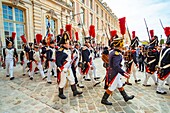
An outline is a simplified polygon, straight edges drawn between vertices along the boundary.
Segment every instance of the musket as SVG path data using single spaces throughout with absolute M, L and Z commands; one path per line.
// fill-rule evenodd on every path
M 111 30 L 110 29 L 110 25 L 108 23 L 109 34 Z M 111 38 L 111 33 L 110 36 Z
M 144 19 L 144 20 L 147 31 L 149 39 L 150 40 L 151 40 L 149 32 L 147 25 L 145 18 Z
M 105 31 L 108 41 L 109 39 L 109 37 L 107 33 L 107 28 L 105 26 Z
M 160 23 L 163 29 L 164 29 L 163 23 L 162 22 L 160 18 L 159 21 L 160 19 Z
M 129 30 L 127 23 L 126 24 L 128 33 L 130 40 L 130 42 L 132 38 L 131 37 Z

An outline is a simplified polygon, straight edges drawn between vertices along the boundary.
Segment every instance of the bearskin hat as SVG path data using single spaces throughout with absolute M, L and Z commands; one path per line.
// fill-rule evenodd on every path
M 14 41 L 12 37 L 7 37 L 6 40 L 6 46 L 10 45 L 8 44 L 11 43 L 12 43 L 13 46 L 14 42 Z
M 169 45 L 170 45 L 170 34 L 167 38 L 166 44 Z
M 84 40 L 85 38 L 85 43 L 91 43 L 91 37 L 85 37 Z
M 119 37 L 118 36 L 117 34 L 111 43 L 111 47 L 114 47 L 112 46 L 117 47 L 123 47 L 124 45 L 123 38 Z
M 70 39 L 70 37 L 68 33 L 66 32 L 64 32 L 63 35 L 60 40 L 59 44 L 64 44 L 69 43 Z
M 156 46 L 158 46 L 159 41 L 157 36 L 155 36 L 150 40 L 150 44 L 148 44 L 154 48 Z

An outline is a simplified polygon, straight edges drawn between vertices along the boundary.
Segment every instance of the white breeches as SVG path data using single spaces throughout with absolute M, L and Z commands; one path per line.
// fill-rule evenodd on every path
M 66 84 L 68 78 L 68 80 L 72 86 L 73 85 L 75 84 L 75 80 L 71 67 L 67 69 L 65 69 L 61 72 L 61 76 L 59 86 L 59 88 L 64 88 Z
M 162 80 L 158 79 L 158 82 L 157 91 L 162 92 L 164 92 L 163 88 L 164 90 L 163 86 L 166 80 L 168 84 L 169 83 L 170 84 L 170 75 L 164 80 Z M 170 89 L 170 85 L 169 86 Z
M 38 66 L 33 60 L 32 65 L 32 70 L 30 76 L 31 77 L 35 76 L 34 75 L 34 71 L 36 67 L 38 68 L 40 73 L 43 79 L 45 77 L 41 63 L 42 62 L 38 62 Z
M 147 83 L 150 77 L 152 77 L 153 80 L 156 84 L 157 82 L 157 75 L 156 77 L 155 73 L 151 74 L 146 72 L 145 75 L 144 85 L 147 85 Z
M 27 60 L 25 60 L 23 64 L 23 74 L 26 74 L 26 70 L 27 64 L 29 61 Z
M 111 91 L 113 91 L 118 88 L 120 88 L 124 85 L 123 84 L 121 80 L 121 76 L 123 75 L 119 74 L 118 74 L 115 79 L 111 85 L 108 89 Z
M 137 68 L 134 62 L 132 64 L 131 71 L 132 69 L 132 73 L 133 75 L 135 80 L 137 80 L 136 74 Z
M 10 75 L 10 78 L 13 77 L 13 72 L 14 60 L 12 59 L 7 59 L 5 60 L 6 68 L 6 75 Z
M 56 71 L 57 67 L 55 63 L 56 62 L 51 62 L 50 60 L 49 65 L 49 66 L 47 74 L 47 81 L 50 82 L 51 82 L 51 75 L 50 74 L 53 69 L 54 72 L 54 76 L 56 77 L 57 76 L 57 72 Z

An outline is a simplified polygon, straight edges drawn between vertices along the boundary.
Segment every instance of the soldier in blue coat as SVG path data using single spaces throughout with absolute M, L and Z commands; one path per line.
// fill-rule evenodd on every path
M 167 94 L 166 90 L 165 92 L 163 86 L 165 81 L 167 81 L 170 85 L 170 35 L 169 35 L 166 42 L 166 46 L 165 48 L 161 50 L 159 58 L 158 67 L 158 84 L 156 93 L 159 94 Z
M 150 77 L 152 77 L 152 78 L 155 83 L 156 86 L 157 84 L 157 78 L 155 74 L 156 70 L 155 66 L 158 65 L 159 52 L 157 50 L 158 42 L 157 38 L 158 40 L 157 36 L 154 36 L 150 42 L 148 49 L 149 51 L 147 52 L 145 61 L 146 67 L 145 65 L 146 69 L 146 76 L 144 81 L 143 86 L 152 86 L 148 84 L 147 83 Z
M 72 59 L 71 56 L 71 50 L 69 49 L 70 47 L 70 38 L 68 34 L 68 33 L 65 32 L 62 37 L 60 41 L 61 48 L 57 51 L 56 56 L 57 71 L 57 81 L 59 85 L 59 94 L 58 96 L 62 99 L 66 99 L 66 97 L 63 93 L 63 88 L 65 87 L 67 79 L 70 82 L 72 91 L 73 91 L 73 96 L 79 95 L 83 93 L 78 91 L 76 86 L 75 83 L 75 79 L 72 71 L 71 66 L 75 59 Z
M 107 100 L 110 94 L 117 88 L 118 88 L 118 89 L 126 102 L 129 100 L 133 99 L 134 97 L 134 95 L 130 96 L 127 95 L 123 87 L 123 85 L 120 79 L 120 75 L 124 76 L 124 77 L 128 78 L 131 76 L 123 70 L 122 70 L 121 66 L 122 58 L 122 51 L 121 51 L 123 47 L 123 38 L 120 38 L 118 37 L 116 38 L 111 42 L 111 46 L 114 46 L 114 49 L 110 51 L 109 57 L 109 61 L 108 74 L 106 76 L 106 81 L 107 79 L 106 83 L 108 86 L 106 87 L 108 87 L 105 92 L 102 98 L 101 103 L 107 105 L 112 105 L 112 103 Z

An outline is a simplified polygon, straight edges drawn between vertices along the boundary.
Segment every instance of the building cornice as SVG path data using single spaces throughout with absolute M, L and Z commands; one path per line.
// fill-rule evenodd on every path
M 102 0 L 96 0 L 96 2 L 97 2 L 110 14 L 114 19 L 118 19 L 116 15 L 115 16 L 112 11 L 111 13 L 108 9 L 108 8 L 111 9 L 108 7 L 104 6 L 104 3 L 102 3 Z

